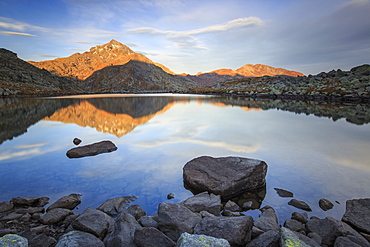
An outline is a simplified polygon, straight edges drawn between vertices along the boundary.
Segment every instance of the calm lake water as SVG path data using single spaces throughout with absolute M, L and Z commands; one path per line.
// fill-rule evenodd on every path
M 274 188 L 286 189 L 294 193 L 294 198 L 307 202 L 313 210 L 308 216 L 332 216 L 340 220 L 344 212 L 346 199 L 370 197 L 370 106 L 356 105 L 341 105 L 232 98 L 204 96 L 163 94 L 159 95 L 97 95 L 51 98 L 0 99 L 0 202 L 19 196 L 50 197 L 50 202 L 71 193 L 82 193 L 82 203 L 77 211 L 81 212 L 88 207 L 95 208 L 110 198 L 131 195 L 140 197 L 133 204 L 139 204 L 148 215 L 154 214 L 160 202 L 178 202 L 193 195 L 183 187 L 182 168 L 191 159 L 205 155 L 217 157 L 226 156 L 239 156 L 264 160 L 268 165 L 266 190 L 261 193 L 263 200 L 260 206 L 268 205 L 274 207 L 281 222 L 289 218 L 292 212 L 304 212 L 287 204 L 290 198 L 280 198 Z M 82 140 L 82 145 L 110 139 L 119 148 L 115 152 L 77 159 L 69 159 L 65 152 L 76 146 L 71 142 L 76 137 Z M 318 207 L 318 200 L 325 197 L 334 203 L 334 209 L 324 212 Z M 259 210 L 251 210 L 244 213 L 257 218 Z M 167 200 L 168 193 L 175 193 L 175 199 Z

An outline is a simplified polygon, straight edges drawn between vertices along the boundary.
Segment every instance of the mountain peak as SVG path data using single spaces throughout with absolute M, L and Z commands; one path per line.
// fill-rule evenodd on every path
M 115 51 L 129 55 L 132 54 L 136 53 L 133 51 L 127 46 L 113 39 L 111 41 L 105 44 L 98 46 L 100 45 L 90 48 L 90 52 L 94 53 L 98 53 L 108 51 L 110 52 Z

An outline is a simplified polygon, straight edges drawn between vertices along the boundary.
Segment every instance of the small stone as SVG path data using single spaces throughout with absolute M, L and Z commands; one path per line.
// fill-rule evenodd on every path
M 293 197 L 293 193 L 289 191 L 283 189 L 275 188 L 274 188 L 280 197 Z
M 239 211 L 242 209 L 234 202 L 229 200 L 225 205 L 224 208 L 224 210 L 233 211 L 231 212 Z
M 291 199 L 288 203 L 288 205 L 290 205 L 303 210 L 308 211 L 312 211 L 312 210 L 307 203 L 295 199 Z
M 82 141 L 78 138 L 74 138 L 73 141 L 73 142 L 75 145 L 79 145 Z
M 303 213 L 293 212 L 291 218 L 292 219 L 296 220 L 304 224 L 307 222 L 308 218 L 308 214 L 305 212 Z
M 167 199 L 169 199 L 169 200 L 174 198 L 174 196 L 175 198 L 174 193 L 170 193 L 167 195 Z
M 320 199 L 319 201 L 319 205 L 322 210 L 326 211 L 332 209 L 334 206 L 329 200 L 325 199 Z
M 48 211 L 52 209 L 59 208 L 63 208 L 72 210 L 78 205 L 81 203 L 81 194 L 70 194 L 70 195 L 62 197 L 48 207 L 47 210 Z
M 20 217 L 20 221 L 24 222 L 28 222 L 31 218 L 31 215 L 28 213 L 25 214 L 21 216 L 23 217 Z
M 131 215 L 135 217 L 136 220 L 140 219 L 141 217 L 146 215 L 146 214 L 142 208 L 138 205 L 134 204 L 136 205 L 132 205 L 128 207 L 127 212 L 131 214 Z
M 285 227 L 291 230 L 296 232 L 300 232 L 303 231 L 303 233 L 305 229 L 302 223 L 293 219 L 288 219 L 290 220 L 285 221 L 284 226 Z

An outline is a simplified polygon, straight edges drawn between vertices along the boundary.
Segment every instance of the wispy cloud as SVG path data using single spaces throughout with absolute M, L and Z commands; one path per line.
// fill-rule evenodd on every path
M 42 57 L 55 58 L 59 56 L 48 54 L 41 54 L 39 55 L 34 55 L 34 56 L 38 57 Z
M 260 25 L 263 25 L 264 23 L 260 18 L 256 17 L 247 17 L 245 18 L 240 18 L 229 21 L 225 23 L 210 26 L 202 28 L 189 30 L 185 31 L 166 31 L 155 28 L 148 27 L 144 27 L 132 29 L 128 30 L 128 33 L 137 34 L 142 34 L 152 36 L 164 36 L 165 39 L 170 41 L 174 43 L 174 47 L 181 48 L 206 49 L 206 47 L 202 46 L 202 42 L 197 38 L 193 36 L 198 35 L 209 33 L 219 32 L 223 32 L 245 27 Z
M 9 31 L 0 31 L 0 35 L 11 36 L 29 37 L 31 38 L 36 37 L 38 36 L 32 34 L 26 33 L 17 32 Z
M 64 48 L 70 50 L 82 51 L 86 51 L 86 49 L 78 48 Z

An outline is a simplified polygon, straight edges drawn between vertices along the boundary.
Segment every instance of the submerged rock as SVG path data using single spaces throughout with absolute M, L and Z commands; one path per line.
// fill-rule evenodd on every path
M 326 211 L 332 209 L 334 206 L 329 200 L 325 199 L 320 199 L 319 202 L 319 206 L 322 210 Z
M 289 191 L 283 189 L 275 188 L 274 188 L 280 197 L 293 197 L 293 193 Z
M 204 235 L 191 234 L 184 232 L 186 233 L 182 233 L 177 242 L 176 247 L 202 247 L 206 246 L 219 247 L 230 247 L 230 245 L 228 241 L 224 239 L 220 238 L 217 238 Z
M 207 191 L 220 196 L 224 199 L 229 198 L 242 192 L 255 189 L 263 186 L 266 182 L 265 178 L 267 170 L 267 165 L 264 161 L 253 159 L 238 157 L 227 157 L 215 158 L 207 156 L 201 156 L 186 163 L 183 169 L 183 176 L 185 187 L 189 188 L 193 193 L 197 193 Z
M 72 158 L 79 158 L 89 156 L 93 156 L 104 153 L 116 151 L 118 149 L 117 148 L 113 142 L 109 141 L 100 141 L 102 142 L 97 142 L 92 144 L 74 148 L 73 148 L 66 152 L 67 157 Z

